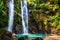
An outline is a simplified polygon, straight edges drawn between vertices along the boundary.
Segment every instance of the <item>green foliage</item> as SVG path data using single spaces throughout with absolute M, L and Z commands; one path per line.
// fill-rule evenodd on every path
M 31 10 L 32 10 L 31 15 L 33 15 L 33 17 L 40 26 L 39 22 L 40 20 L 38 17 L 42 12 L 44 15 L 43 23 L 46 25 L 47 25 L 47 20 L 50 20 L 51 25 L 50 23 L 50 25 L 58 29 L 60 29 L 60 5 L 58 4 L 59 0 L 27 0 L 28 4 L 28 9 Z M 10 1 L 5 0 L 1 0 L 0 5 L 0 26 L 3 27 L 7 25 L 8 23 L 8 10 L 7 3 Z M 22 25 L 21 20 L 22 20 L 21 17 L 21 13 L 20 0 L 14 0 L 15 8 L 14 22 L 14 25 Z M 34 10 L 35 10 L 35 11 L 34 12 Z M 31 19 L 31 21 L 32 21 L 32 20 Z M 31 24 L 31 23 L 30 22 L 30 24 Z
M 40 10 L 40 14 L 42 12 L 45 14 L 45 17 L 47 17 L 44 19 L 44 21 L 43 21 L 45 25 L 47 25 L 47 20 L 50 20 L 51 23 L 51 26 L 52 26 L 58 29 L 60 29 L 60 23 L 59 22 L 60 22 L 60 8 L 59 8 L 60 6 L 58 5 L 58 0 L 51 0 L 49 1 L 51 4 L 47 4 L 42 2 L 42 3 L 39 3 L 39 5 L 35 2 L 36 5 L 38 5 L 38 6 L 35 7 L 41 8 L 37 10 Z M 35 16 L 38 14 L 38 11 L 37 14 L 35 15 L 35 13 L 32 14 L 35 15 L 34 17 L 35 17 L 35 20 L 39 21 L 36 18 Z M 45 13 L 47 13 L 46 15 Z M 44 10 L 42 11 L 42 10 Z M 53 3 L 53 4 L 52 3 Z M 47 9 L 47 10 L 46 10 Z M 51 14 L 51 15 L 50 15 Z
M 0 4 L 0 13 L 4 7 L 3 5 L 3 1 L 1 1 Z
M 7 8 L 4 4 L 4 1 L 1 1 L 0 4 L 0 26 L 2 27 L 6 26 L 7 20 L 8 16 L 7 18 L 7 14 L 6 11 L 7 13 Z

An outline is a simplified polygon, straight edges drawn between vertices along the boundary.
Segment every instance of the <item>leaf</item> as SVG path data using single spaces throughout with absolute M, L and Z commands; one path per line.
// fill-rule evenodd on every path
M 3 1 L 1 1 L 0 6 L 1 8 L 3 4 Z
M 60 29 L 60 20 L 58 26 L 57 24 L 57 29 Z
M 58 20 L 56 18 L 52 24 L 52 26 L 56 27 L 58 23 Z
M 53 10 L 54 12 L 56 8 L 57 9 L 60 7 L 58 5 L 54 5 Z

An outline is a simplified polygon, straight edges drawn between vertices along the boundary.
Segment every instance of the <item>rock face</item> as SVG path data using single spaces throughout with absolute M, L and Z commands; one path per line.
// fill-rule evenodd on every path
M 43 39 L 45 40 L 60 40 L 60 36 L 54 35 L 52 36 L 48 36 Z
M 11 38 L 12 34 L 9 32 L 5 32 L 7 33 L 2 34 L 0 38 L 2 39 L 0 40 L 11 40 Z
M 11 40 L 18 40 L 16 36 L 16 34 L 12 34 L 12 36 Z

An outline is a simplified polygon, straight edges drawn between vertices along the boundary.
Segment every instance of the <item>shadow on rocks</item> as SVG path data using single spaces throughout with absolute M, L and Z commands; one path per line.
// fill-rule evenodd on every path
M 43 40 L 43 39 L 39 37 L 35 39 L 33 40 Z
M 28 40 L 28 37 L 26 36 L 22 37 L 21 37 L 17 40 Z
M 9 32 L 6 32 L 6 33 L 2 35 L 2 40 L 11 40 L 11 35 L 13 35 Z

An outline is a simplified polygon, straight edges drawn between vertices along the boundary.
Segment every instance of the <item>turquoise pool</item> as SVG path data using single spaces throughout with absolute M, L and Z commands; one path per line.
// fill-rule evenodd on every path
M 34 39 L 40 37 L 41 38 L 45 38 L 43 37 L 47 36 L 47 34 L 16 34 L 17 38 L 23 37 L 26 36 L 30 38 L 30 39 Z

